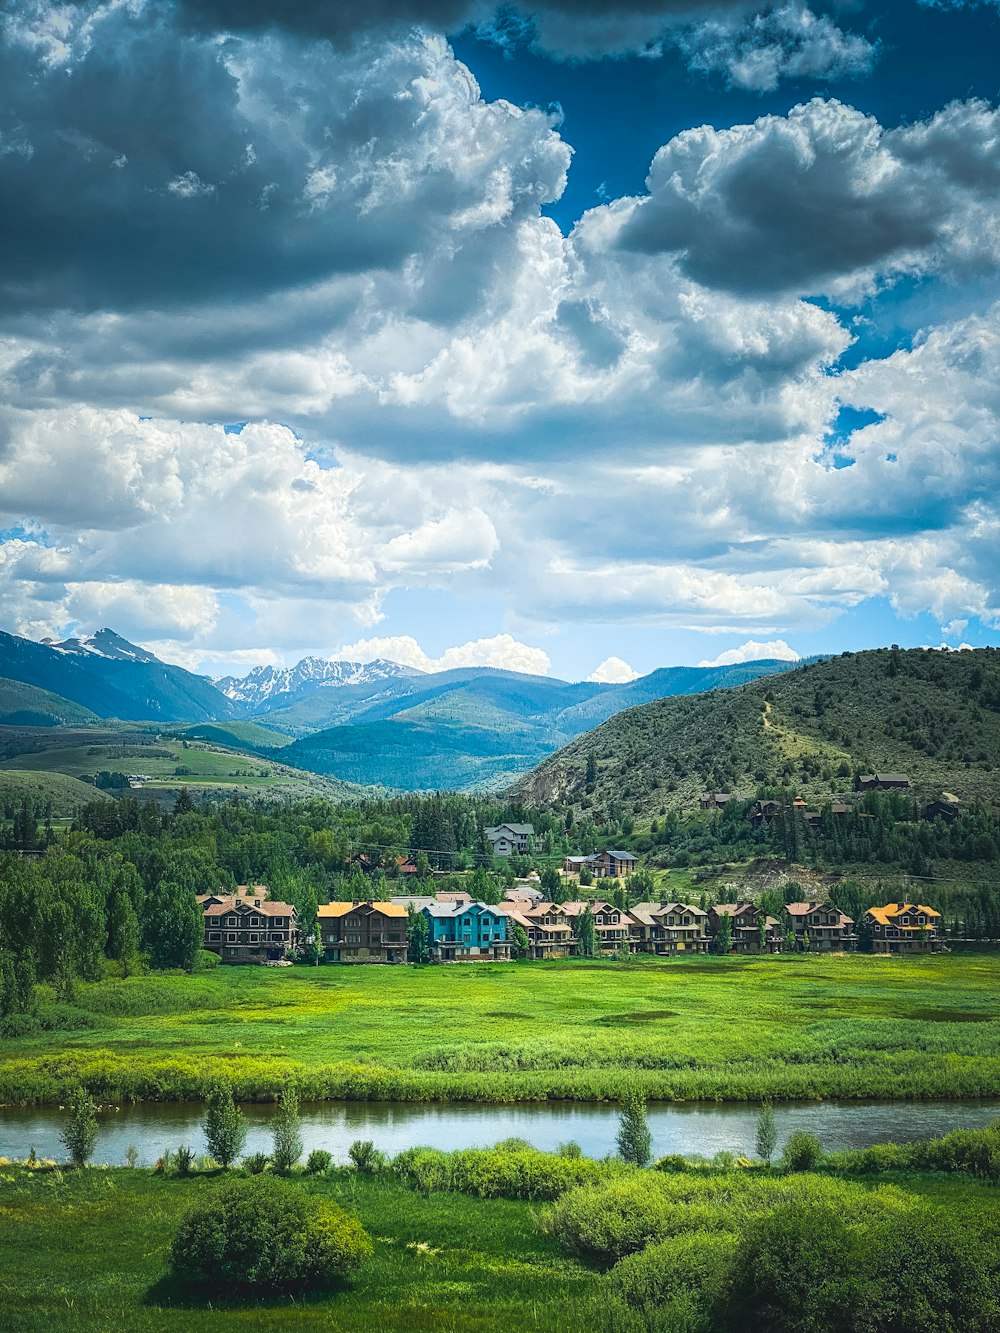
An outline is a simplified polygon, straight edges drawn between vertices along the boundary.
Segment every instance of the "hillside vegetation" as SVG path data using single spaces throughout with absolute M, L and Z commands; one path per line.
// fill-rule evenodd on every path
M 84 724 L 97 720 L 96 715 L 86 708 L 51 692 L 23 682 L 0 678 L 0 725 L 52 727 L 68 724 Z
M 518 797 L 543 805 L 575 803 L 600 810 L 624 804 L 639 816 L 696 805 L 699 793 L 706 789 L 751 795 L 761 787 L 798 787 L 806 799 L 817 801 L 852 789 L 857 773 L 881 769 L 907 773 L 917 794 L 932 796 L 946 789 L 966 801 L 996 805 L 1000 799 L 1000 652 L 990 649 L 961 652 L 886 649 L 843 655 L 722 692 L 664 699 L 622 712 L 550 757 L 514 789 Z M 588 759 L 593 756 L 597 770 L 588 783 Z

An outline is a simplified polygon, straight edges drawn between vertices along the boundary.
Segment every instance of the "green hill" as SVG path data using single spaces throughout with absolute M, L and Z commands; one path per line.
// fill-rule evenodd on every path
M 73 777 L 61 773 L 0 770 L 0 817 L 8 818 L 16 811 L 25 795 L 39 809 L 50 808 L 54 817 L 68 817 L 74 815 L 82 806 L 104 797 L 104 793 L 96 791 L 94 787 Z
M 722 692 L 664 699 L 620 713 L 547 759 L 513 789 L 520 798 L 542 805 L 572 803 L 602 811 L 617 803 L 641 816 L 695 804 L 705 788 L 750 796 L 761 786 L 797 786 L 808 801 L 851 790 L 857 773 L 880 769 L 907 773 L 917 795 L 933 796 L 947 789 L 966 801 L 1000 804 L 1000 651 L 989 649 L 960 652 L 885 649 L 842 655 Z M 596 778 L 587 784 L 589 755 L 596 759 Z
M 67 724 L 79 725 L 98 721 L 96 715 L 87 708 L 51 692 L 21 681 L 2 678 L 0 682 L 0 725 L 43 727 L 54 727 Z

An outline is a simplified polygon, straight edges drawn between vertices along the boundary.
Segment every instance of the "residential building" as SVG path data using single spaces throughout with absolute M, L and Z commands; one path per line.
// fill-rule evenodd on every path
M 290 903 L 269 900 L 265 886 L 241 886 L 233 895 L 203 895 L 198 898 L 204 910 L 204 948 L 218 955 L 223 963 L 260 963 L 280 960 L 298 944 L 296 910 Z
M 872 908 L 866 912 L 863 925 L 864 946 L 875 953 L 893 953 L 938 951 L 944 947 L 943 924 L 940 913 L 925 905 L 899 902 Z
M 339 901 L 320 906 L 317 913 L 321 949 L 328 962 L 353 963 L 401 963 L 406 961 L 408 940 L 406 907 L 398 903 L 369 901 Z
M 497 909 L 524 929 L 529 939 L 529 958 L 540 959 L 565 956 L 575 952 L 578 944 L 574 914 L 567 912 L 565 906 L 543 901 L 528 909 L 519 904 L 504 902 L 497 905 Z
M 942 818 L 951 824 L 960 814 L 960 802 L 958 797 L 949 792 L 942 792 L 940 796 L 928 804 L 924 809 L 923 816 L 925 820 L 932 820 L 938 818 Z
M 907 790 L 911 785 L 908 776 L 902 773 L 886 772 L 881 771 L 859 776 L 856 784 L 858 790 Z
M 629 913 L 606 901 L 575 901 L 562 904 L 562 910 L 574 923 L 574 930 L 579 934 L 579 918 L 589 906 L 594 918 L 595 941 L 602 954 L 616 954 L 623 950 L 631 951 L 633 930 L 635 923 Z
M 684 952 L 705 953 L 708 947 L 708 913 L 694 905 L 670 902 L 643 902 L 630 907 L 629 913 L 635 924 L 632 931 L 632 939 L 638 951 L 660 955 L 667 955 Z
M 589 867 L 595 878 L 620 878 L 632 873 L 635 869 L 638 857 L 626 851 L 611 849 L 606 849 L 596 854 L 589 860 Z
M 707 792 L 703 792 L 699 799 L 699 807 L 703 810 L 717 810 L 722 809 L 733 800 L 733 793 Z
M 855 951 L 859 942 L 854 920 L 829 904 L 816 901 L 789 903 L 785 908 L 787 933 L 793 937 L 798 948 L 811 951 Z
M 783 936 L 780 922 L 752 903 L 717 904 L 709 909 L 709 931 L 713 937 L 718 933 L 719 923 L 723 916 L 728 916 L 732 923 L 732 951 L 741 954 L 774 953 L 780 950 Z M 761 948 L 761 922 L 764 926 L 764 948 Z
M 529 853 L 534 830 L 532 824 L 515 824 L 507 823 L 498 826 L 485 828 L 485 835 L 491 845 L 494 857 L 524 856 Z
M 589 865 L 595 854 L 583 855 L 568 856 L 564 857 L 562 867 L 564 873 L 573 874 L 578 874 L 584 867 Z
M 769 799 L 765 800 L 756 800 L 748 816 L 754 828 L 758 827 L 762 824 L 770 825 L 781 811 L 782 807 L 777 800 Z
M 423 914 L 428 919 L 430 957 L 432 961 L 447 962 L 472 961 L 510 961 L 511 945 L 508 935 L 506 915 L 496 907 L 477 902 L 440 902 L 423 907 Z

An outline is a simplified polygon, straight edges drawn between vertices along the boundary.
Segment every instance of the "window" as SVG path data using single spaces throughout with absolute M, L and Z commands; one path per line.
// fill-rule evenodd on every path
M 281 933 L 277 932 L 272 934 L 272 942 L 279 943 L 283 942 L 283 937 Z
M 282 927 L 285 925 L 285 921 L 283 917 L 275 917 L 272 924 L 276 927 Z
M 910 926 L 910 919 L 908 915 L 906 916 L 902 916 L 900 920 L 902 926 Z
M 254 932 L 249 935 L 249 941 L 251 944 L 255 944 L 259 943 L 260 938 L 258 933 Z
M 360 924 L 360 920 L 356 917 L 348 918 L 347 925 L 350 928 L 355 929 L 359 928 Z
M 226 937 L 227 943 L 235 943 L 239 938 L 237 932 L 227 932 Z
M 238 920 L 236 916 L 231 916 L 227 918 L 226 925 L 230 927 L 234 927 L 238 925 Z
M 349 934 L 347 937 L 348 944 L 357 945 L 360 943 L 360 939 L 359 935 L 355 934 Z
M 262 923 L 260 917 L 256 916 L 249 917 L 249 924 L 251 927 L 255 927 L 259 928 Z
M 221 931 L 212 931 L 208 933 L 208 938 L 210 942 L 217 942 L 221 941 Z

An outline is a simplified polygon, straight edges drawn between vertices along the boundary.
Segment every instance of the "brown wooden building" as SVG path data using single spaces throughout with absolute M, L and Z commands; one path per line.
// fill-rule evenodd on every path
M 857 949 L 859 936 L 853 920 L 828 903 L 810 901 L 790 903 L 785 908 L 787 919 L 786 931 L 800 949 L 812 951 L 852 951 Z
M 718 933 L 719 923 L 723 916 L 728 916 L 732 923 L 732 951 L 741 954 L 773 953 L 780 951 L 783 937 L 780 922 L 752 903 L 716 904 L 709 909 L 709 931 L 713 937 Z M 763 921 L 765 938 L 763 950 L 761 946 L 761 925 Z
M 358 901 L 347 902 L 339 901 L 320 906 L 317 913 L 321 948 L 327 962 L 350 963 L 402 963 L 406 961 L 408 944 L 408 919 L 406 907 L 394 902 Z
M 707 912 L 693 905 L 670 902 L 643 902 L 630 907 L 630 915 L 635 923 L 632 934 L 637 951 L 662 955 L 686 952 L 705 953 L 708 947 Z
M 280 960 L 296 947 L 298 940 L 295 908 L 292 904 L 269 900 L 265 886 L 240 887 L 233 895 L 203 895 L 199 899 L 204 911 L 205 927 L 204 948 L 218 955 L 223 963 L 260 963 Z
M 925 905 L 898 902 L 872 908 L 866 912 L 863 927 L 863 945 L 873 953 L 936 952 L 944 947 L 942 918 L 937 911 Z

